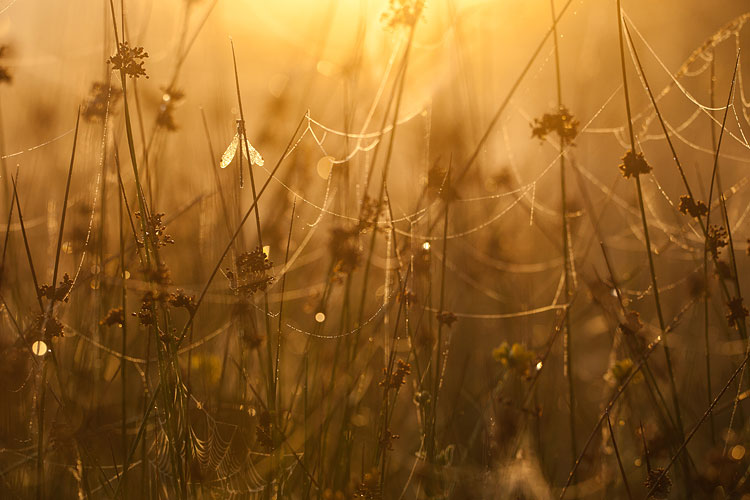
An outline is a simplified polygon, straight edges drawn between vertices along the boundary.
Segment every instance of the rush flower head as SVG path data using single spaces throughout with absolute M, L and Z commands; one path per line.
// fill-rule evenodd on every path
M 619 328 L 623 334 L 629 335 L 633 335 L 640 331 L 643 326 L 643 324 L 640 319 L 640 314 L 636 311 L 626 311 L 623 322 L 619 323 Z
M 691 217 L 698 218 L 701 216 L 705 216 L 708 212 L 708 208 L 704 202 L 700 201 L 695 201 L 691 196 L 687 195 L 680 196 L 679 211 L 684 214 L 689 214 Z
M 49 346 L 50 340 L 54 337 L 62 337 L 64 332 L 64 325 L 55 317 L 51 315 L 39 314 L 38 313 L 30 327 L 31 333 L 30 337 L 35 338 L 43 338 Z
M 560 106 L 559 110 L 555 113 L 546 113 L 540 118 L 536 118 L 532 124 L 532 136 L 544 140 L 548 134 L 553 133 L 557 134 L 565 145 L 571 145 L 578 133 L 579 122 L 572 115 L 565 106 Z
M 150 217 L 148 217 L 146 221 L 147 235 L 151 241 L 152 245 L 156 247 L 162 247 L 170 244 L 174 244 L 174 239 L 168 234 L 166 234 L 166 226 L 162 221 L 163 217 L 167 214 L 163 213 L 155 213 Z M 135 214 L 136 218 L 140 219 L 142 214 L 138 210 Z
M 42 285 L 38 291 L 39 296 L 52 301 L 68 301 L 68 295 L 73 286 L 73 281 L 67 273 L 65 273 L 62 280 L 56 288 L 51 285 Z
M 389 7 L 381 14 L 381 21 L 387 29 L 392 30 L 400 26 L 407 27 L 414 27 L 420 17 L 425 5 L 425 0 L 389 0 Z
M 132 78 L 137 78 L 141 76 L 148 78 L 145 71 L 143 59 L 148 58 L 148 53 L 144 51 L 144 47 L 130 47 L 128 42 L 126 41 L 118 44 L 118 50 L 116 54 L 107 59 L 107 63 L 112 63 L 115 70 L 120 70 Z
M 744 307 L 742 297 L 737 297 L 730 300 L 727 305 L 728 308 L 727 319 L 729 326 L 739 330 L 740 323 L 749 315 L 748 309 Z
M 188 295 L 182 290 L 178 289 L 175 293 L 170 294 L 167 300 L 170 305 L 174 307 L 186 309 L 189 313 L 193 313 L 196 309 L 195 298 L 196 297 Z
M 122 308 L 111 308 L 106 315 L 99 323 L 100 326 L 112 326 L 116 325 L 121 326 L 125 323 L 125 317 L 124 312 Z
M 514 371 L 523 376 L 528 376 L 531 372 L 532 364 L 535 358 L 534 352 L 527 349 L 521 344 L 515 342 L 512 346 L 505 340 L 501 345 L 492 350 L 492 357 L 503 366 L 509 370 Z
M 659 468 L 649 469 L 645 483 L 646 490 L 653 490 L 648 498 L 664 499 L 668 498 L 671 491 L 672 482 L 668 472 L 665 472 L 665 469 L 657 467 Z
M 447 311 L 442 311 L 437 314 L 437 319 L 440 324 L 444 324 L 450 327 L 458 319 L 454 313 Z
M 230 270 L 225 271 L 230 283 L 230 289 L 243 296 L 250 296 L 259 290 L 266 290 L 267 286 L 274 280 L 273 276 L 268 275 L 267 271 L 273 267 L 273 263 L 269 261 L 266 255 L 260 247 L 252 251 L 243 253 L 237 256 L 236 261 L 237 274 L 236 275 Z
M 714 258 L 718 258 L 721 248 L 728 245 L 728 234 L 726 230 L 723 226 L 710 225 L 707 232 L 706 246 L 712 254 Z
M 642 174 L 647 174 L 651 172 L 652 168 L 645 159 L 643 153 L 634 153 L 632 150 L 628 150 L 622 159 L 622 163 L 618 167 L 625 178 L 636 177 Z
M 396 362 L 396 370 L 389 374 L 385 368 L 384 370 L 385 378 L 378 384 L 381 386 L 393 389 L 397 389 L 405 383 L 406 376 L 411 373 L 411 368 L 410 364 L 400 359 Z

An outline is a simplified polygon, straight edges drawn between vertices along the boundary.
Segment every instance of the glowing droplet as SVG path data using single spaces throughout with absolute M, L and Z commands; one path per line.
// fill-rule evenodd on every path
M 38 340 L 39 341 L 35 341 L 32 345 L 32 351 L 35 355 L 39 356 L 43 356 L 48 352 L 48 348 L 46 343 L 44 341 Z
M 424 242 L 422 246 L 423 249 L 427 251 L 429 251 L 431 247 L 430 243 L 428 242 Z
M 543 362 L 541 361 L 539 361 L 536 365 L 536 370 L 539 371 L 541 370 L 543 366 Z
M 743 445 L 735 445 L 731 450 L 731 455 L 734 460 L 741 460 L 744 456 L 746 451 Z
M 329 177 L 335 158 L 332 156 L 323 156 L 317 163 L 316 170 L 318 174 L 321 178 L 326 179 Z
M 315 319 L 318 323 L 322 323 L 325 321 L 326 317 L 324 313 L 323 312 L 319 312 L 315 314 Z
M 642 464 L 642 460 L 640 458 L 636 458 L 634 461 L 634 465 L 637 467 L 640 467 Z
M 99 289 L 100 284 L 98 279 L 93 279 L 90 283 L 90 288 L 93 290 Z
M 124 275 L 125 279 L 129 279 L 131 275 L 130 275 L 129 271 L 126 270 L 124 273 Z
M 270 245 L 266 245 L 264 246 L 263 247 L 263 253 L 265 254 L 266 258 L 270 258 Z

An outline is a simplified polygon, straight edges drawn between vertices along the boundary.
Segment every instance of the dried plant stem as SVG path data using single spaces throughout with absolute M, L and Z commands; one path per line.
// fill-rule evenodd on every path
M 564 286 L 565 302 L 569 304 L 571 297 L 571 273 L 572 269 L 570 239 L 568 227 L 566 179 L 565 164 L 565 138 L 560 134 L 559 139 L 560 156 L 559 154 L 560 174 L 561 208 L 561 219 L 564 277 Z M 565 314 L 563 338 L 564 371 L 567 379 L 569 400 L 569 422 L 572 460 L 575 461 L 577 454 L 575 422 L 575 393 L 574 388 L 572 332 L 570 322 L 570 314 Z M 554 0 L 550 0 L 555 61 L 556 84 L 558 107 L 558 113 L 563 109 L 561 73 L 557 21 Z
M 606 418 L 610 435 L 615 453 L 618 465 L 625 488 L 629 499 L 632 500 L 632 494 L 628 482 L 627 477 L 622 461 L 617 444 L 613 427 L 610 419 L 609 410 L 606 413 Z
M 649 271 L 659 326 L 663 337 L 666 332 L 656 273 L 648 227 L 648 223 L 643 201 L 643 195 L 640 176 L 635 174 L 637 196 L 649 266 Z M 635 154 L 636 150 L 636 144 L 632 121 L 630 100 L 625 62 L 624 42 L 622 13 L 620 4 L 622 0 L 617 0 L 617 16 L 620 54 L 623 84 L 631 147 L 631 151 Z M 680 440 L 684 438 L 684 429 L 672 364 L 670 352 L 666 339 L 664 345 L 664 350 L 677 426 Z

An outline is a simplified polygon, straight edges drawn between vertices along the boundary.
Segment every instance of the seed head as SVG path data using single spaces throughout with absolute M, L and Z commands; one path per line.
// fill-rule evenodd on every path
M 679 211 L 684 214 L 689 214 L 691 217 L 698 218 L 701 216 L 705 216 L 708 212 L 708 208 L 704 202 L 700 201 L 695 201 L 691 196 L 687 195 L 680 196 Z
M 546 113 L 540 118 L 536 118 L 532 124 L 532 136 L 544 140 L 548 134 L 555 133 L 559 136 L 564 145 L 571 145 L 578 133 L 579 122 L 571 114 L 565 106 L 560 106 L 559 110 L 555 113 Z
M 652 168 L 645 159 L 643 153 L 635 153 L 631 150 L 628 150 L 622 159 L 622 162 L 619 166 L 620 171 L 625 178 L 636 177 L 642 174 L 647 174 L 651 172 Z
M 126 41 L 118 44 L 118 49 L 117 53 L 109 58 L 106 63 L 113 63 L 113 69 L 122 71 L 132 78 L 137 78 L 141 76 L 148 78 L 145 71 L 143 59 L 148 58 L 148 53 L 144 51 L 144 47 L 130 47 L 128 42 Z
M 661 468 L 655 468 L 648 471 L 648 474 L 645 483 L 647 490 L 653 490 L 648 498 L 664 499 L 668 498 L 672 486 L 672 482 L 668 472 L 665 472 L 665 469 Z

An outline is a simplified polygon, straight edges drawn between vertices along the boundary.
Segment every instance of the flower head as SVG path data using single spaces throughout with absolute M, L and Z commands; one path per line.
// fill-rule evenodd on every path
M 653 490 L 648 498 L 664 499 L 668 498 L 672 486 L 672 482 L 668 472 L 661 468 L 649 469 L 645 482 L 645 486 L 649 491 Z
M 749 315 L 748 309 L 744 307 L 742 297 L 737 297 L 730 300 L 727 305 L 729 311 L 726 316 L 729 326 L 739 329 L 739 324 Z
M 641 174 L 647 174 L 651 172 L 652 168 L 645 159 L 643 153 L 635 153 L 631 150 L 628 150 L 622 159 L 622 163 L 618 166 L 624 178 L 637 177 Z
M 555 113 L 546 113 L 540 118 L 536 118 L 532 125 L 532 136 L 544 140 L 549 133 L 556 133 L 565 145 L 571 145 L 578 133 L 578 128 L 579 124 L 578 120 L 574 118 L 565 106 L 560 106 L 559 110 Z
M 700 201 L 695 201 L 691 196 L 687 195 L 680 196 L 679 211 L 684 214 L 689 214 L 691 217 L 698 218 L 701 216 L 705 216 L 708 212 L 708 208 L 704 202 Z
M 721 248 L 728 245 L 728 234 L 726 230 L 723 226 L 710 225 L 707 232 L 706 244 L 708 249 L 712 254 L 714 258 L 718 258 Z
M 144 47 L 130 47 L 127 41 L 118 44 L 118 52 L 106 61 L 113 64 L 113 69 L 122 71 L 132 78 L 137 78 L 141 76 L 148 78 L 145 71 L 143 59 L 148 58 L 148 53 L 144 51 Z
M 106 315 L 99 323 L 100 326 L 112 326 L 116 325 L 121 326 L 125 323 L 125 317 L 124 312 L 122 308 L 111 308 Z
M 414 27 L 421 15 L 425 4 L 425 0 L 389 0 L 389 7 L 381 14 L 381 21 L 387 29 L 394 29 L 400 26 L 409 27 Z

